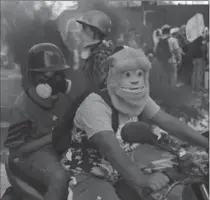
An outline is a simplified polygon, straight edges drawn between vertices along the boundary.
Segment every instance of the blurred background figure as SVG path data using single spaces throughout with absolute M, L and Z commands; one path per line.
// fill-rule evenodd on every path
M 81 25 L 73 18 L 72 20 L 72 18 L 68 20 L 65 27 L 65 34 L 63 35 L 61 34 L 62 37 L 64 42 L 69 50 L 69 51 L 73 51 L 73 68 L 74 70 L 78 70 L 80 65 L 80 50 L 82 43 L 81 34 L 80 34 L 82 29 Z
M 179 78 L 181 81 L 182 82 L 188 85 L 191 85 L 192 66 L 192 58 L 190 54 L 190 49 L 189 42 L 186 37 L 186 25 L 182 25 L 178 34 L 177 35 L 180 47 L 182 48 L 182 62 L 180 67 L 178 71 Z
M 118 37 L 116 43 L 117 41 L 117 45 L 125 45 L 125 35 L 129 33 L 128 32 L 130 28 L 130 24 L 128 20 L 122 20 L 121 25 L 121 29 L 119 30 Z
M 180 66 L 181 60 L 182 52 L 177 39 L 173 37 L 170 35 L 171 27 L 168 25 L 164 25 L 162 28 L 162 35 L 157 45 L 156 51 L 156 55 L 160 62 L 161 62 L 165 72 L 167 76 L 168 81 L 171 86 L 175 87 L 177 83 L 177 68 L 179 64 Z
M 208 48 L 207 41 L 208 29 L 204 28 L 203 33 L 203 34 L 196 39 L 191 43 L 193 45 L 191 46 L 193 51 L 192 56 L 193 60 L 192 62 L 193 66 L 193 70 L 191 80 L 192 88 L 194 92 L 198 92 L 204 89 L 204 77 L 205 71 L 207 64 L 208 60 L 207 56 Z
M 124 41 L 125 45 L 133 48 L 137 49 L 139 46 L 136 40 L 136 38 L 135 29 L 133 28 L 127 31 L 129 32 L 125 34 L 124 37 Z
M 153 35 L 152 34 L 154 29 L 152 20 L 148 20 L 146 24 L 143 24 L 141 28 L 142 28 L 141 35 L 141 41 L 142 47 L 144 51 L 146 54 L 147 56 L 148 54 L 153 52 L 154 43 L 153 39 Z
M 203 37 L 204 53 L 205 60 L 207 65 L 209 64 L 209 28 L 207 27 L 205 27 L 204 30 L 202 37 Z
M 183 84 L 182 80 L 180 78 L 180 73 L 182 65 L 182 61 L 185 54 L 184 50 L 182 45 L 186 45 L 181 43 L 183 42 L 179 40 L 181 40 L 180 28 L 178 27 L 174 27 L 176 28 L 172 28 L 170 31 L 171 36 L 176 39 L 179 45 L 179 53 L 181 53 L 181 59 L 180 63 L 177 64 L 177 86 L 182 86 Z
M 180 28 L 176 27 L 174 29 L 173 27 L 170 31 L 171 36 L 177 38 L 178 34 L 180 30 Z
M 154 48 L 154 52 L 155 52 L 157 48 L 157 44 L 158 44 L 160 39 L 162 35 L 162 30 L 160 29 L 156 29 L 153 33 Z

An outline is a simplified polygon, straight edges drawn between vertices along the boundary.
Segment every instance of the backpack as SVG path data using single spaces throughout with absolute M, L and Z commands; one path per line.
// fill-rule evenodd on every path
M 108 90 L 102 91 L 85 90 L 81 95 L 76 98 L 70 106 L 66 113 L 65 113 L 63 118 L 61 122 L 54 129 L 52 135 L 52 143 L 54 148 L 59 155 L 62 155 L 71 145 L 71 132 L 73 128 L 74 124 L 74 122 L 73 121 L 77 110 L 83 101 L 93 92 L 101 96 L 104 101 L 109 105 L 112 110 L 112 127 L 115 133 L 116 133 L 119 125 L 118 111 L 116 110 L 112 104 L 111 99 L 107 91 Z M 140 121 L 141 115 L 137 117 Z
M 105 88 L 105 80 L 102 81 L 102 82 L 98 80 L 98 76 L 94 76 L 92 75 L 97 74 L 97 71 L 100 71 L 100 73 L 108 74 L 107 72 L 107 68 L 102 68 L 101 65 L 106 58 L 111 55 L 116 51 L 114 48 L 113 44 L 107 44 L 107 45 L 101 42 L 98 43 L 91 48 L 91 52 L 90 56 L 85 62 L 83 67 L 83 71 L 88 85 L 92 88 L 97 89 L 98 87 L 102 89 Z M 98 83 L 101 82 L 100 84 Z M 118 51 L 118 49 L 116 50 Z
M 169 43 L 168 41 L 169 37 L 163 39 L 159 39 L 161 40 L 158 42 L 156 53 L 156 56 L 159 60 L 165 62 L 169 62 L 167 61 L 171 58 L 172 54 L 170 50 Z

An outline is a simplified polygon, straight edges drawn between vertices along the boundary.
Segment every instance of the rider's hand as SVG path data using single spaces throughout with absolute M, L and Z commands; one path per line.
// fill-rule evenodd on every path
M 158 173 L 153 174 L 148 177 L 148 187 L 152 189 L 154 191 L 160 190 L 161 189 L 166 186 L 169 182 L 169 178 L 165 175 L 162 173 L 158 172 Z

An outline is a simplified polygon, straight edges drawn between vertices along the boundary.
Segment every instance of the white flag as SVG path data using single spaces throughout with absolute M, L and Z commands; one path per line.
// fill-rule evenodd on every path
M 196 39 L 201 36 L 205 27 L 204 22 L 203 15 L 199 13 L 198 13 L 193 16 L 193 17 L 188 20 L 186 27 L 186 36 L 188 41 L 191 42 L 192 42 Z

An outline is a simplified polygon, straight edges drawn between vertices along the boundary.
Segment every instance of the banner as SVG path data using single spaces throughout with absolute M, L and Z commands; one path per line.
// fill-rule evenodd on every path
M 193 16 L 193 17 L 188 20 L 186 27 L 186 36 L 188 41 L 191 42 L 192 42 L 196 39 L 201 36 L 205 27 L 204 22 L 203 15 L 199 13 L 198 13 Z

